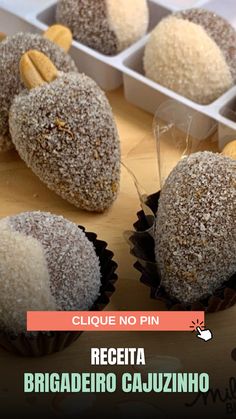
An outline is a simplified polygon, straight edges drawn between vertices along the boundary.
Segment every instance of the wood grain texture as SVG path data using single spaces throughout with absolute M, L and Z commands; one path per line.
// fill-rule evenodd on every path
M 236 307 L 226 311 L 207 316 L 207 325 L 214 332 L 214 339 L 207 344 L 197 339 L 189 333 L 84 333 L 75 344 L 63 352 L 44 359 L 21 359 L 0 351 L 1 376 L 0 381 L 0 397 L 3 410 L 8 407 L 13 393 L 16 405 L 30 413 L 32 408 L 38 405 L 46 411 L 57 410 L 58 416 L 63 415 L 63 398 L 54 395 L 36 396 L 27 396 L 22 394 L 22 376 L 25 371 L 90 371 L 90 348 L 102 346 L 110 347 L 145 347 L 147 359 L 147 369 L 159 371 L 163 368 L 163 363 L 173 369 L 177 361 L 165 357 L 173 357 L 180 361 L 184 371 L 205 371 L 210 373 L 212 387 L 220 386 L 223 390 L 228 384 L 229 377 L 235 374 L 235 363 L 231 358 L 231 351 L 236 345 L 235 319 Z M 114 310 L 148 310 L 163 309 L 162 305 L 149 299 L 149 290 L 139 282 L 139 275 L 132 266 L 134 261 L 129 254 L 129 248 L 123 236 L 124 231 L 132 229 L 132 225 L 136 218 L 136 213 L 140 208 L 138 196 L 132 177 L 123 166 L 122 168 L 121 191 L 118 199 L 112 208 L 101 216 L 80 211 L 57 196 L 46 188 L 18 157 L 17 153 L 13 151 L 0 156 L 0 217 L 30 210 L 42 210 L 60 214 L 77 223 L 85 226 L 87 230 L 96 232 L 99 238 L 108 242 L 110 248 L 115 254 L 114 259 L 119 263 L 117 289 L 108 308 Z M 158 183 L 155 142 L 152 134 L 152 116 L 126 103 L 121 89 L 108 95 L 114 111 L 122 143 L 122 161 L 134 172 L 148 194 L 159 189 Z M 141 396 L 137 394 L 129 395 L 119 393 L 111 396 L 101 395 L 94 400 L 93 409 L 97 412 L 105 403 L 113 407 L 113 413 L 117 408 L 117 403 L 132 401 L 141 401 Z M 142 398 L 166 412 L 170 411 L 169 396 L 163 397 L 147 395 Z M 218 412 L 220 419 L 226 417 L 224 403 L 209 404 L 209 407 L 199 404 L 199 414 Z M 193 410 L 185 408 L 185 402 L 194 398 L 190 395 L 184 395 L 175 398 L 175 411 L 183 410 L 186 417 L 193 416 Z M 115 372 L 134 371 L 131 367 L 115 368 Z M 112 368 L 92 368 L 96 371 L 112 371 Z M 77 403 L 74 395 L 72 403 Z

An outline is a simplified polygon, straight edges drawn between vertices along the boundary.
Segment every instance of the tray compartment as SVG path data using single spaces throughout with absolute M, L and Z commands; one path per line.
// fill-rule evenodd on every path
M 197 136 L 200 139 L 205 139 L 212 133 L 216 126 L 214 119 L 210 116 L 206 115 L 202 112 L 204 108 L 209 108 L 209 106 L 205 107 L 197 104 L 179 95 L 147 78 L 144 74 L 143 65 L 143 60 L 144 50 L 147 38 L 144 40 L 140 41 L 140 45 L 127 57 L 123 60 L 124 84 L 124 89 L 126 100 L 148 112 L 155 114 L 159 106 L 168 99 L 172 99 L 176 101 L 183 112 L 188 112 L 194 119 L 195 123 L 202 128 L 197 130 Z M 195 128 L 192 135 L 196 136 Z
M 123 51 L 115 56 L 111 57 L 104 55 L 76 41 L 73 41 L 73 46 L 71 50 L 71 54 L 77 64 L 80 71 L 83 72 L 94 79 L 105 91 L 113 90 L 119 87 L 123 82 L 122 73 L 120 67 L 121 58 L 130 48 L 125 51 Z M 35 25 L 45 30 L 49 26 L 56 22 L 56 2 L 48 7 L 40 11 L 35 17 Z M 170 13 L 169 10 L 153 1 L 149 1 L 150 21 L 148 32 L 150 32 L 163 17 Z

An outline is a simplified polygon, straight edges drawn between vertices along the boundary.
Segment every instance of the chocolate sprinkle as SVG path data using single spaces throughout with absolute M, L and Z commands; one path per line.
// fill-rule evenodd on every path
M 9 132 L 8 120 L 9 110 L 15 96 L 21 92 L 24 88 L 23 84 L 21 83 L 19 69 L 19 63 L 22 56 L 25 52 L 31 49 L 35 49 L 40 51 L 47 55 L 53 62 L 58 69 L 65 72 L 73 71 L 77 71 L 76 65 L 69 55 L 66 54 L 61 48 L 54 44 L 49 40 L 37 34 L 23 33 L 19 33 L 15 35 L 8 37 L 0 43 L 0 81 L 1 85 L 0 94 L 0 152 L 6 151 L 14 147 L 13 146 Z
M 160 198 L 155 233 L 155 250 L 156 258 L 161 274 L 161 283 L 169 294 L 180 301 L 186 303 L 190 303 L 209 296 L 236 272 L 236 186 L 236 161 L 211 152 L 200 152 L 180 161 L 176 167 L 171 173 L 165 183 Z
M 105 0 L 87 1 L 89 0 L 60 0 L 57 4 L 57 11 L 56 16 L 57 22 L 69 27 L 73 34 L 74 39 L 106 55 L 115 55 L 118 51 L 118 41 L 115 33 L 110 26 L 108 20 Z

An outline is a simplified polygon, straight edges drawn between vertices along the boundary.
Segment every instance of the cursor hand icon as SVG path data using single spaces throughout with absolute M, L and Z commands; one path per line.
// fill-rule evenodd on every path
M 197 327 L 197 338 L 204 340 L 206 342 L 212 339 L 213 337 L 212 332 L 209 330 L 203 330 L 199 327 Z

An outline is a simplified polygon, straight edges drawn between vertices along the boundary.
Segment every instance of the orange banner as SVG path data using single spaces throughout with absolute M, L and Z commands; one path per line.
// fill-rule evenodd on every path
M 203 311 L 184 311 L 180 312 L 168 311 L 162 311 L 158 312 L 148 311 L 133 312 L 129 311 L 118 311 L 96 312 L 89 311 L 83 312 L 65 312 L 27 312 L 27 330 L 30 331 L 196 331 L 197 327 L 204 328 L 205 322 L 205 315 Z

